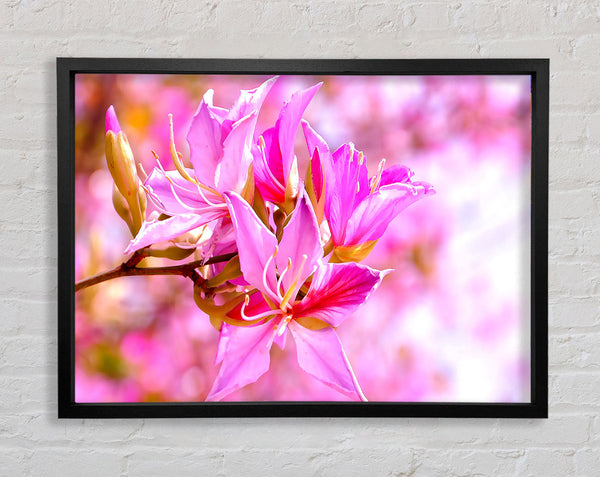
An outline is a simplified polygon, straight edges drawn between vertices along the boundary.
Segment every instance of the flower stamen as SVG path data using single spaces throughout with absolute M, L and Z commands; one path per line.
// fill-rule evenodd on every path
M 375 176 L 371 179 L 370 193 L 373 194 L 379 187 L 381 179 L 382 172 L 386 162 L 386 158 L 382 158 L 378 166 L 377 172 Z
M 172 160 L 177 170 L 183 178 L 193 183 L 194 181 L 185 169 L 182 162 L 176 149 L 174 138 L 173 115 L 169 112 L 169 123 L 170 133 L 169 148 Z
M 287 266 L 281 274 L 277 282 L 277 294 L 279 299 L 283 301 L 283 297 L 281 292 L 282 282 L 283 279 L 286 274 L 291 268 L 292 265 L 291 258 L 288 258 L 288 264 Z
M 291 299 L 295 297 L 295 293 L 297 293 L 297 287 L 305 265 L 308 257 L 305 253 L 302 257 L 302 260 L 300 266 L 297 271 L 291 284 L 283 298 L 280 305 L 280 309 L 285 311 Z
M 276 330 L 276 335 L 281 337 L 286 330 L 287 326 L 291 320 L 292 319 L 292 315 L 287 315 L 286 317 L 281 320 Z
M 199 182 L 196 177 L 194 177 L 195 180 L 195 184 L 197 188 L 198 192 L 204 201 L 209 205 L 214 207 L 223 208 L 227 206 L 224 202 L 218 203 L 213 202 L 210 200 L 208 198 L 205 194 L 202 189 L 204 188 Z M 220 194 L 219 195 L 221 198 Z
M 282 310 L 269 310 L 265 312 L 256 315 L 250 316 L 245 313 L 246 308 L 249 303 L 249 295 L 245 295 L 243 304 L 240 311 L 240 314 L 243 320 L 248 321 L 253 321 L 257 320 L 271 316 L 283 314 Z
M 275 249 L 274 253 L 270 256 L 265 265 L 262 278 L 264 290 L 270 290 L 270 288 L 267 282 L 267 272 L 272 262 L 276 256 L 278 252 L 278 246 L 276 246 Z M 276 293 L 279 299 L 280 294 L 278 289 L 277 288 Z

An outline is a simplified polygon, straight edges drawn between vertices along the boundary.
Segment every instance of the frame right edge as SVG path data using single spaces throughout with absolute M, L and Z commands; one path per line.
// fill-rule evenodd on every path
M 539 59 L 532 63 L 533 68 L 532 79 L 532 158 L 531 193 L 531 361 L 531 391 L 532 417 L 547 418 L 548 414 L 548 201 L 549 165 L 549 59 Z

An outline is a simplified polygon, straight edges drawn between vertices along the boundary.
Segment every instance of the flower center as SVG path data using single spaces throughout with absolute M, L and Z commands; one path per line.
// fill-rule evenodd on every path
M 295 297 L 299 288 L 299 281 L 303 275 L 303 271 L 308 257 L 303 253 L 301 262 L 291 283 L 285 294 L 282 298 L 280 305 L 280 309 L 283 311 L 287 311 L 291 310 L 290 300 Z M 292 263 L 290 258 L 288 264 L 287 270 L 291 269 Z

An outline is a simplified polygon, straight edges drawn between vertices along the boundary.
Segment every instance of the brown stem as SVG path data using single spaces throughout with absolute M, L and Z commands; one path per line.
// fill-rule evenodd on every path
M 145 256 L 141 250 L 135 253 L 125 262 L 111 270 L 106 271 L 80 281 L 75 283 L 75 290 L 76 292 L 99 283 L 116 278 L 126 276 L 172 275 L 177 275 L 189 278 L 197 285 L 201 284 L 204 280 L 196 270 L 196 268 L 203 266 L 227 261 L 234 257 L 236 253 L 225 254 L 212 257 L 207 260 L 199 260 L 176 266 L 154 267 L 142 267 L 138 268 L 137 265 Z

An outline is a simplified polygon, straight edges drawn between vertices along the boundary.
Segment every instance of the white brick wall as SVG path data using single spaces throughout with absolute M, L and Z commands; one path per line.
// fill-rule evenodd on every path
M 529 475 L 535 476 L 600 475 L 600 224 L 600 3 L 589 0 L 435 1 L 321 0 L 141 1 L 5 0 L 0 3 L 0 200 L 5 204 L 0 221 L 0 303 L 0 476 L 223 475 L 410 475 L 414 476 Z M 551 57 L 550 197 L 550 417 L 547 421 L 399 419 L 357 419 L 89 420 L 57 421 L 56 417 L 56 146 L 54 57 L 58 56 L 390 58 L 441 57 Z

